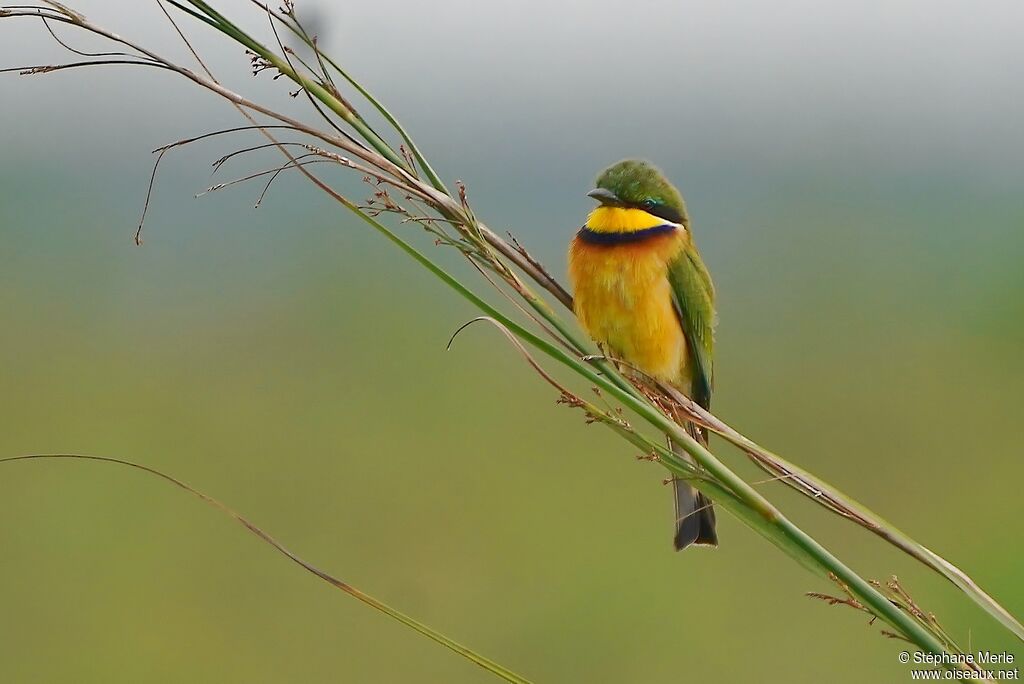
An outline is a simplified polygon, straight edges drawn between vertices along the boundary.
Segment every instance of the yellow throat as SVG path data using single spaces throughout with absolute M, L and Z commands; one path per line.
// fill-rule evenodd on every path
M 596 233 L 630 233 L 645 230 L 664 225 L 678 225 L 640 209 L 610 206 L 599 206 L 589 214 L 585 227 Z

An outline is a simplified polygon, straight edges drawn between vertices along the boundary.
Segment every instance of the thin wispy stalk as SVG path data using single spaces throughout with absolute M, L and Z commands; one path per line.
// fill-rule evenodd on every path
M 217 499 L 202 492 L 183 481 L 158 469 L 135 462 L 116 458 L 82 454 L 63 453 L 59 454 L 32 454 L 0 458 L 0 465 L 21 461 L 70 460 L 110 464 L 132 469 L 148 474 L 185 491 L 239 523 L 252 534 L 307 572 L 363 603 L 397 621 L 425 637 L 467 659 L 508 682 L 516 684 L 529 684 L 528 680 L 407 615 L 312 564 L 290 550 L 275 538 L 245 517 Z
M 769 451 L 675 391 L 597 353 L 557 305 L 571 311 L 572 297 L 516 240 L 506 240 L 479 220 L 462 183 L 451 193 L 396 117 L 346 70 L 320 49 L 318 41 L 305 31 L 290 0 L 277 9 L 253 0 L 254 11 L 268 16 L 276 49 L 257 39 L 201 0 L 165 0 L 168 4 L 228 38 L 253 56 L 256 73 L 273 72 L 297 85 L 327 127 L 311 125 L 253 101 L 223 86 L 208 70 L 201 74 L 89 22 L 85 17 L 61 5 L 0 8 L 0 18 L 27 18 L 62 24 L 106 38 L 146 63 L 180 75 L 234 104 L 287 159 L 283 167 L 300 173 L 473 305 L 528 358 L 531 367 L 556 388 L 563 403 L 583 411 L 588 421 L 601 424 L 674 476 L 683 477 L 771 543 L 818 576 L 841 584 L 848 596 L 901 637 L 934 654 L 949 652 L 954 648 L 945 632 L 858 574 L 825 545 L 792 522 L 768 498 L 683 429 L 685 421 L 694 421 L 721 435 L 777 481 L 804 494 L 827 511 L 859 525 L 944 576 L 1015 635 L 1024 641 L 1024 626 L 966 574 L 826 482 Z M 495 298 L 509 293 L 520 299 L 531 323 L 521 324 L 383 222 L 387 217 L 421 226 L 441 245 L 454 247 L 480 272 Z M 363 174 L 375 189 L 370 202 L 352 200 L 310 169 L 303 158 L 312 154 Z M 567 390 L 541 363 L 542 358 L 561 367 L 567 375 L 599 391 L 603 399 L 616 402 L 612 412 Z M 378 132 L 357 111 L 349 97 L 360 97 L 380 114 L 391 131 Z M 29 74 L 49 73 L 62 67 L 61 63 L 25 66 Z M 290 35 L 314 56 L 303 60 L 284 40 Z M 299 139 L 279 142 L 270 131 L 272 127 L 284 128 Z M 664 446 L 666 437 L 695 460 L 693 465 Z M 206 138 L 201 136 L 160 149 L 161 156 L 170 149 Z M 307 153 L 295 155 L 288 149 L 300 144 Z M 266 118 L 268 126 L 260 128 L 257 117 Z M 347 97 L 339 84 L 355 91 Z

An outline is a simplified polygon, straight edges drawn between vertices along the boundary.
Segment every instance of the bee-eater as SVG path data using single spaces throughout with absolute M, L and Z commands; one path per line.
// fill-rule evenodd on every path
M 573 239 L 569 251 L 569 272 L 574 291 L 574 310 L 582 326 L 607 353 L 647 375 L 667 383 L 705 408 L 709 408 L 713 381 L 713 329 L 715 324 L 714 291 L 711 279 L 695 244 L 682 195 L 657 168 L 645 161 L 625 159 L 602 172 L 589 196 L 600 203 Z M 675 548 L 680 550 L 691 544 L 717 546 L 715 515 L 710 502 L 685 480 L 673 480 L 676 516 Z M 707 438 L 701 430 L 689 423 L 687 430 L 705 443 Z

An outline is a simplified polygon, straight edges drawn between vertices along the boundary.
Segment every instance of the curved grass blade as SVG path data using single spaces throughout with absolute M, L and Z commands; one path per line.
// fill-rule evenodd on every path
M 31 460 L 51 460 L 66 459 L 106 463 L 134 469 L 152 475 L 189 493 L 237 521 L 251 533 L 296 564 L 313 575 L 371 607 L 469 660 L 507 682 L 515 684 L 529 684 L 528 680 L 408 616 L 309 563 L 285 547 L 273 537 L 240 514 L 218 500 L 199 491 L 181 480 L 151 467 L 125 460 L 115 458 L 81 454 L 32 454 L 0 458 L 0 464 Z

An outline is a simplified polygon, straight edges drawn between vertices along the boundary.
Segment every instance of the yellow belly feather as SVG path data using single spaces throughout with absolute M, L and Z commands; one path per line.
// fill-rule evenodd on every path
M 683 228 L 668 234 L 659 235 L 636 242 L 610 245 L 588 243 L 577 237 L 570 246 L 569 273 L 574 289 L 574 307 L 581 324 L 593 338 L 622 359 L 655 377 L 689 391 L 688 349 L 685 337 L 677 316 L 667 275 L 669 263 L 686 244 L 687 236 Z M 613 221 L 632 231 L 651 227 L 650 214 L 637 210 L 601 207 L 598 212 L 609 212 L 587 220 L 589 229 L 608 233 Z

